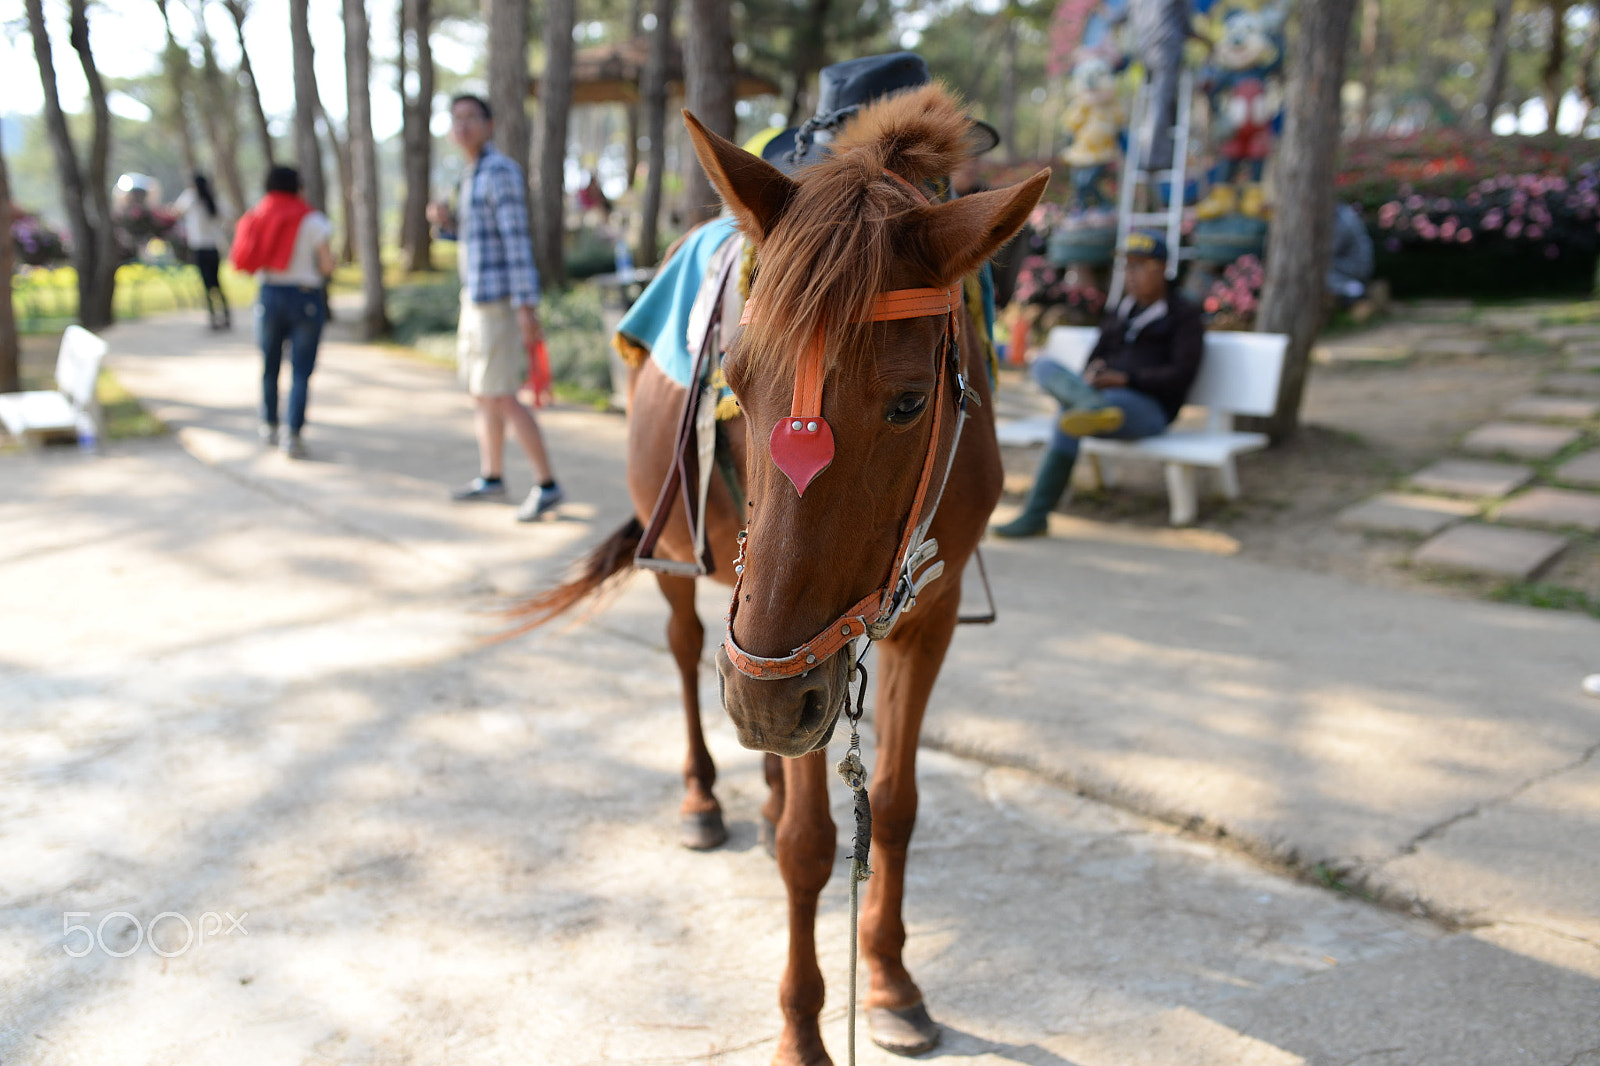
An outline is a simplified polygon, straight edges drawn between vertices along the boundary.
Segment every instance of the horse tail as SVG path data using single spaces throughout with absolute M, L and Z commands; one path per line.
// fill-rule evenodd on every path
M 569 578 L 560 584 L 538 593 L 504 611 L 513 628 L 495 635 L 496 640 L 508 639 L 544 625 L 609 587 L 619 585 L 631 573 L 635 553 L 645 531 L 637 516 L 631 518 L 604 541 L 574 564 Z

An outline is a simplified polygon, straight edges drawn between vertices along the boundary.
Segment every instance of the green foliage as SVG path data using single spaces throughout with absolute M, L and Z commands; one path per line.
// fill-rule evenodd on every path
M 1600 618 L 1600 599 L 1589 595 L 1583 591 L 1554 584 L 1535 582 L 1515 582 L 1502 586 L 1491 594 L 1493 599 L 1503 602 L 1548 609 L 1582 611 Z
M 540 311 L 554 380 L 558 383 L 609 392 L 610 374 L 608 359 L 610 339 L 606 332 L 598 289 L 591 285 L 578 285 L 565 291 L 547 294 L 541 303 Z

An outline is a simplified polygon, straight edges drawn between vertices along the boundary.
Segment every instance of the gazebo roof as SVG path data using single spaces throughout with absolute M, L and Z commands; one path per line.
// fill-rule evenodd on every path
M 573 104 L 632 103 L 641 99 L 641 85 L 647 65 L 651 41 L 648 36 L 639 36 L 630 41 L 592 46 L 575 51 L 573 68 Z M 740 68 L 735 96 L 742 98 L 779 93 L 779 87 L 772 81 Z M 668 95 L 683 95 L 683 63 L 681 45 L 674 41 L 668 57 Z M 536 77 L 530 81 L 530 95 L 538 96 L 540 79 Z

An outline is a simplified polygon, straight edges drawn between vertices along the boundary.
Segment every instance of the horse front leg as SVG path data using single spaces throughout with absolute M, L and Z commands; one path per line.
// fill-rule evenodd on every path
M 819 1016 L 824 1002 L 824 983 L 816 956 L 815 927 L 818 899 L 830 876 L 835 858 L 836 828 L 828 809 L 827 779 L 830 772 L 825 749 L 794 759 L 784 759 L 785 799 L 776 834 L 777 862 L 787 889 L 789 916 L 789 953 L 779 992 L 784 1024 L 773 1066 L 832 1066 L 820 1034 Z
M 763 756 L 763 773 L 769 789 L 768 797 L 762 808 L 762 821 L 759 832 L 759 842 L 769 856 L 776 857 L 776 828 L 785 807 L 784 759 L 769 752 Z
M 687 734 L 688 750 L 684 767 L 685 796 L 680 809 L 681 821 L 680 843 L 691 850 L 715 849 L 726 841 L 727 833 L 720 805 L 713 792 L 717 771 L 704 738 L 699 697 L 699 668 L 704 644 L 704 629 L 695 609 L 695 582 L 693 578 L 671 576 L 657 573 L 657 581 L 671 609 L 667 629 L 668 642 L 680 673 Z
M 875 721 L 878 752 L 875 769 L 869 784 L 873 815 L 871 877 L 862 911 L 861 939 L 870 977 L 866 1014 L 872 1039 L 880 1047 L 899 1054 L 920 1054 L 936 1046 L 941 1032 L 926 1010 L 921 991 L 903 964 L 903 951 L 906 935 L 902 912 L 906 857 L 916 818 L 918 802 L 915 761 L 925 709 L 955 626 L 955 604 L 942 612 L 940 604 L 928 603 L 929 611 L 914 620 L 919 624 L 878 645 L 879 650 Z

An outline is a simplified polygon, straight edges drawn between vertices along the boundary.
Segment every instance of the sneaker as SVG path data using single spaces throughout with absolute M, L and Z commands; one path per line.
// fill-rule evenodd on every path
M 452 492 L 451 499 L 460 502 L 491 501 L 504 501 L 507 495 L 503 481 L 497 479 L 492 481 L 480 476 L 462 488 Z
M 1075 437 L 1098 436 L 1116 432 L 1124 423 L 1124 412 L 1119 407 L 1103 407 L 1092 409 L 1075 409 L 1067 411 L 1059 418 L 1058 425 L 1061 431 L 1068 436 Z
M 292 432 L 284 437 L 282 445 L 283 454 L 289 459 L 298 460 L 308 459 L 308 452 L 300 435 Z
M 545 490 L 536 486 L 529 494 L 517 512 L 517 521 L 526 522 L 538 520 L 551 511 L 564 500 L 564 493 L 559 485 L 553 485 Z
M 258 436 L 261 442 L 268 446 L 274 446 L 278 443 L 279 435 L 279 426 L 274 423 L 263 423 L 258 426 Z

